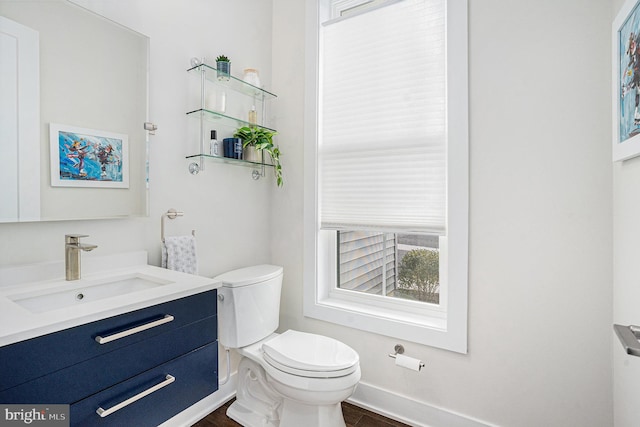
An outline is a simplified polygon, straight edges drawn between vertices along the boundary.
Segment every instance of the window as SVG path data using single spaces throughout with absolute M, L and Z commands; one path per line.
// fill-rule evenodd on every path
M 338 231 L 337 257 L 337 288 L 374 295 L 417 301 L 439 305 L 440 295 L 439 264 L 439 236 L 358 231 Z
M 466 0 L 322 0 L 318 3 L 309 0 L 307 90 L 309 95 L 306 107 L 305 164 L 305 315 L 411 341 L 466 353 L 468 170 L 466 42 Z

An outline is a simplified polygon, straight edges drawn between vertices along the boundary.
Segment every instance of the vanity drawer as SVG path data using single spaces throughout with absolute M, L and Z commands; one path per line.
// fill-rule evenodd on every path
M 216 289 L 176 300 L 116 316 L 2 347 L 0 347 L 0 391 L 10 388 L 53 372 L 114 351 L 215 315 L 217 310 Z M 126 336 L 101 344 L 96 341 L 96 337 L 117 337 L 119 333 Z
M 216 341 L 217 317 L 213 316 L 205 319 L 131 345 L 79 363 L 0 392 L 0 402 L 7 404 L 71 404 L 103 390 L 147 370 L 162 364 L 203 346 Z
M 139 427 L 156 426 L 217 390 L 217 343 L 212 343 L 135 377 L 74 404 L 70 407 L 70 418 L 71 426 L 134 426 Z M 103 418 L 96 412 L 100 408 L 111 413 Z M 119 409 L 113 410 L 129 400 L 133 402 Z

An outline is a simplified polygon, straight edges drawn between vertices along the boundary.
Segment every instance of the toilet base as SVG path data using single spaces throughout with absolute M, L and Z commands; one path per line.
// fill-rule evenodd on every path
M 226 414 L 232 419 L 245 427 L 279 427 L 279 410 L 283 399 L 268 385 L 264 370 L 255 362 L 243 357 L 240 362 L 238 368 L 238 380 L 236 396 L 236 400 L 227 410 Z
M 311 392 L 303 390 L 293 389 L 269 377 L 262 366 L 257 362 L 246 357 L 241 358 L 238 368 L 238 379 L 236 400 L 227 410 L 226 414 L 232 419 L 245 427 L 346 427 L 343 416 L 341 402 L 352 394 L 355 385 L 345 390 L 337 390 L 327 394 L 320 392 Z M 358 379 L 360 374 L 358 369 L 357 373 Z M 316 401 L 312 405 L 309 401 Z
M 292 400 L 284 399 L 281 409 L 281 420 L 271 420 L 247 407 L 237 400 L 228 408 L 226 413 L 229 417 L 243 426 L 250 427 L 346 427 L 343 416 L 341 404 L 325 405 L 307 405 Z
M 298 427 L 302 426 L 307 427 L 346 427 L 343 416 L 341 404 L 339 403 L 328 405 L 308 405 L 288 399 L 284 399 L 282 406 L 281 419 L 278 427 Z
M 250 408 L 245 407 L 242 403 L 236 400 L 226 411 L 227 416 L 243 426 L 248 427 L 279 427 L 279 421 L 266 419 L 264 415 L 253 412 Z

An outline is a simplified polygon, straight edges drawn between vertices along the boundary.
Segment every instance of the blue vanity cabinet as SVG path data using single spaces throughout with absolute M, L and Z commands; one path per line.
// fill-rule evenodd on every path
M 71 404 L 71 426 L 112 425 L 154 426 L 178 413 L 217 390 L 217 290 L 212 290 L 13 344 L 0 348 L 0 404 Z
M 5 346 L 0 348 L 0 391 L 4 390 L 50 373 L 106 354 L 111 352 L 185 326 L 206 318 L 215 317 L 217 313 L 216 291 L 213 290 L 108 318 Z M 108 337 L 165 319 L 165 316 L 170 316 L 174 319 L 161 324 L 114 340 L 104 344 L 98 344 L 96 337 Z
M 141 427 L 158 425 L 215 391 L 217 387 L 217 375 L 213 368 L 217 363 L 217 343 L 212 343 L 171 361 L 74 404 L 70 408 L 71 426 L 111 426 L 115 427 L 132 426 Z M 121 406 L 132 399 L 132 403 Z

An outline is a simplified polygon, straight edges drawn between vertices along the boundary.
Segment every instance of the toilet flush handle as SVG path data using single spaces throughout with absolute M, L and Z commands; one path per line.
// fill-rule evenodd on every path
M 224 300 L 224 295 L 220 294 L 218 294 L 217 299 L 221 302 L 225 301 Z

